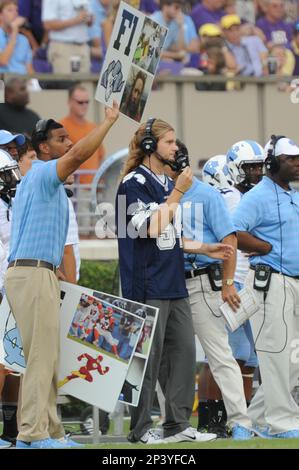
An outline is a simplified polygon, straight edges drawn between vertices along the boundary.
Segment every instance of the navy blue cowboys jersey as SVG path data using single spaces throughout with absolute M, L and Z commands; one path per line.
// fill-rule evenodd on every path
M 141 165 L 125 177 L 119 187 L 116 200 L 116 220 L 119 250 L 120 270 L 122 290 L 123 297 L 138 301 L 144 301 L 148 299 L 173 299 L 184 298 L 188 296 L 185 283 L 184 270 L 184 260 L 181 236 L 181 222 L 176 220 L 169 224 L 159 238 L 149 238 L 147 234 L 151 216 L 160 204 L 164 203 L 174 187 L 172 180 L 163 175 L 161 179 L 153 173 L 146 166 Z

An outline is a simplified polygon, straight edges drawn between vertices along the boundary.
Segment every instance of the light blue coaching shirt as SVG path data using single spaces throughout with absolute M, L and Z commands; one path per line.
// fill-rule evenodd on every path
M 15 47 L 13 52 L 7 65 L 5 66 L 0 66 L 0 72 L 5 73 L 9 72 L 21 74 L 27 74 L 27 65 L 32 63 L 32 51 L 28 40 L 23 34 L 18 34 Z M 0 51 L 2 51 L 6 48 L 9 41 L 9 37 L 5 31 L 0 27 Z
M 212 187 L 203 183 L 195 178 L 193 178 L 193 182 L 191 188 L 185 193 L 180 202 L 182 210 L 183 236 L 189 239 L 207 243 L 217 243 L 230 234 L 234 233 L 235 231 L 232 221 L 224 200 L 218 191 Z M 199 254 L 191 254 L 185 253 L 185 271 L 189 271 L 197 267 L 204 267 L 216 261 L 218 261 L 207 256 Z
M 272 244 L 273 248 L 269 254 L 262 256 L 255 256 L 250 258 L 251 265 L 255 265 L 259 263 L 266 264 L 278 271 L 291 276 L 299 275 L 299 193 L 293 189 L 287 191 L 275 183 L 269 178 L 265 176 L 262 181 L 242 197 L 233 218 L 236 230 L 248 232 L 253 235 Z
M 161 25 L 168 28 L 168 33 L 166 37 L 163 49 L 167 50 L 171 48 L 171 46 L 177 42 L 179 37 L 180 32 L 180 28 L 177 22 L 173 20 L 168 23 L 167 24 L 165 20 L 161 11 L 156 11 L 149 17 Z M 191 17 L 184 14 L 184 38 L 187 45 L 194 39 L 197 38 L 197 35 L 195 27 Z
M 179 36 L 180 30 L 179 25 L 175 22 L 177 21 L 173 20 L 168 23 L 165 22 L 163 15 L 161 11 L 155 11 L 150 17 L 150 18 L 158 23 L 163 26 L 168 28 L 168 32 L 164 43 L 163 49 L 167 50 L 171 48 L 171 46 L 175 44 L 177 41 Z
M 59 266 L 61 262 L 68 229 L 69 214 L 68 201 L 63 185 L 57 174 L 57 160 L 53 160 L 48 162 L 38 161 L 33 161 L 32 168 L 21 181 L 17 191 L 13 206 L 11 240 L 10 249 L 9 262 L 19 259 L 33 259 L 46 261 L 55 265 Z

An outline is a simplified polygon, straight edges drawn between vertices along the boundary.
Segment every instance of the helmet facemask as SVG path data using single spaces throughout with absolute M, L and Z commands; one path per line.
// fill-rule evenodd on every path
M 263 160 L 258 160 L 254 161 L 250 160 L 243 160 L 239 166 L 239 172 L 240 184 L 249 190 L 261 181 L 265 173 L 264 162 Z M 260 171 L 255 171 L 260 167 Z
M 15 196 L 17 185 L 21 180 L 21 174 L 17 162 L 13 162 L 1 168 L 0 169 L 0 194 L 6 195 L 12 198 Z

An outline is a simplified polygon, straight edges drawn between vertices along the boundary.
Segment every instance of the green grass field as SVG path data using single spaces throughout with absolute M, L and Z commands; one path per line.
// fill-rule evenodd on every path
M 299 439 L 269 439 L 254 438 L 248 441 L 238 442 L 234 441 L 231 439 L 221 439 L 208 443 L 188 443 L 188 442 L 172 444 L 148 445 L 141 444 L 121 443 L 115 443 L 115 438 L 114 435 L 111 443 L 90 444 L 86 445 L 86 449 L 112 450 L 125 449 L 129 450 L 134 449 L 163 449 L 171 450 L 180 449 L 261 449 L 299 449 Z M 76 431 L 79 431 L 79 427 L 77 426 L 66 426 L 66 432 L 70 432 L 74 433 L 75 440 Z M 124 436 L 129 432 L 129 422 L 126 418 L 124 421 Z M 191 417 L 191 425 L 196 426 L 197 418 L 194 416 Z M 113 420 L 111 423 L 108 434 L 113 435 Z M 2 431 L 2 423 L 0 423 L 0 435 Z M 109 436 L 105 436 L 106 440 Z
M 149 445 L 125 443 L 115 443 L 115 436 L 114 438 L 114 442 L 102 444 L 90 445 L 92 444 L 86 446 L 87 449 L 101 449 L 106 451 L 110 449 L 112 450 L 117 449 L 299 449 L 299 439 L 274 439 L 270 440 L 258 438 L 253 438 L 252 440 L 240 442 L 233 441 L 232 439 L 219 439 L 210 443 L 187 443 L 189 442 L 172 444 Z M 124 418 L 124 426 L 123 433 L 125 437 L 129 432 L 129 418 Z M 193 427 L 197 427 L 197 416 L 191 416 L 190 422 Z M 113 435 L 114 427 L 114 422 L 111 420 L 108 434 Z M 69 431 L 73 432 L 76 430 L 70 428 Z
M 221 439 L 208 443 L 188 443 L 166 444 L 154 445 L 132 444 L 108 444 L 88 445 L 87 448 L 94 449 L 110 450 L 121 449 L 299 449 L 299 439 L 284 439 L 286 440 L 278 439 L 268 440 L 257 438 L 252 439 L 252 440 L 240 442 L 233 441 L 230 439 Z

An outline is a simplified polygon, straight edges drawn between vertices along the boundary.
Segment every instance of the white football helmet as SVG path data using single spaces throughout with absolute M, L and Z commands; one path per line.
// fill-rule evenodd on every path
M 203 167 L 202 172 L 202 178 L 203 182 L 212 186 L 218 189 L 228 188 L 234 184 L 230 176 L 226 162 L 226 155 L 217 155 L 212 157 L 207 161 Z
M 264 163 L 264 150 L 260 144 L 255 141 L 251 140 L 244 140 L 236 143 L 229 149 L 226 156 L 226 160 L 228 168 L 231 178 L 235 184 L 238 184 L 245 180 L 246 176 L 244 169 L 242 168 L 244 164 L 260 163 Z
M 15 160 L 13 160 L 7 152 L 1 149 L 0 150 L 0 193 L 5 194 L 11 197 L 14 197 L 16 191 L 16 187 L 18 183 L 19 183 L 21 179 L 21 175 L 18 164 Z

